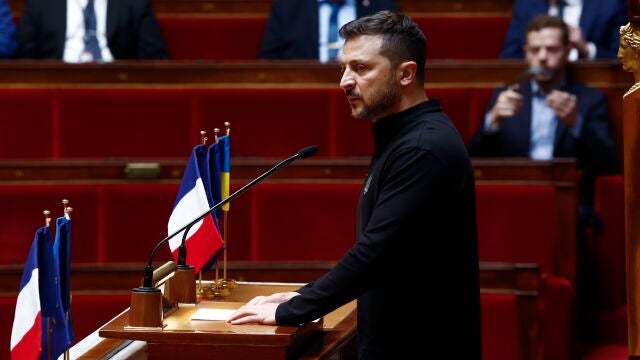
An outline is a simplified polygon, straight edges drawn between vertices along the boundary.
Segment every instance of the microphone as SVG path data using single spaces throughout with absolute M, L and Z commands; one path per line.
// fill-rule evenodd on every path
M 182 240 L 182 247 L 186 240 L 186 231 L 196 223 L 220 208 L 236 197 L 243 193 L 280 169 L 288 165 L 298 159 L 303 159 L 312 156 L 318 152 L 318 146 L 312 145 L 299 150 L 295 155 L 294 155 L 280 162 L 267 171 L 212 207 L 194 219 L 184 226 L 160 241 L 154 248 L 151 253 L 145 270 L 142 289 L 138 291 L 148 291 L 149 288 L 152 288 L 153 270 L 152 262 L 155 255 L 159 248 L 166 243 L 172 238 L 183 231 L 185 231 L 185 235 Z M 187 258 L 181 247 L 179 254 L 179 262 Z M 186 253 L 186 248 L 183 249 Z
M 520 82 L 526 81 L 540 74 L 551 75 L 550 71 L 542 67 L 533 66 L 526 69 L 519 73 L 513 81 L 509 83 L 507 87 L 511 87 L 516 84 Z
M 318 150 L 318 147 L 314 145 L 313 145 L 306 147 L 298 151 L 297 155 L 298 155 L 300 159 L 304 159 L 311 156 L 316 154 Z

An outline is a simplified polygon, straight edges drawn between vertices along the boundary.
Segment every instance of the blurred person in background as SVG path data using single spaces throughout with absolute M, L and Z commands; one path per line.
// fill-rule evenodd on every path
M 260 59 L 315 59 L 323 63 L 330 62 L 336 62 L 341 51 L 343 40 L 338 37 L 338 29 L 349 21 L 384 10 L 400 11 L 399 7 L 394 0 L 274 0 L 257 56 Z
M 520 59 L 524 58 L 525 32 L 526 24 L 534 17 L 541 14 L 546 14 L 562 18 L 569 28 L 569 42 L 571 50 L 569 56 L 570 61 L 581 59 L 589 60 L 598 59 L 615 59 L 617 55 L 619 36 L 619 28 L 628 21 L 626 0 L 515 0 L 512 12 L 512 16 L 503 47 L 500 53 L 499 58 L 513 58 Z
M 168 55 L 159 25 L 151 5 L 152 0 L 27 0 L 18 27 L 18 48 L 17 57 L 31 59 L 61 59 L 66 62 L 108 62 L 125 59 L 167 59 Z

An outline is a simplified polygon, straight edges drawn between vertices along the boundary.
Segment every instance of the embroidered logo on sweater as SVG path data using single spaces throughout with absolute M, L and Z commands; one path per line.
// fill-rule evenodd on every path
M 369 188 L 372 178 L 372 176 L 368 174 L 363 188 L 363 195 L 366 194 Z

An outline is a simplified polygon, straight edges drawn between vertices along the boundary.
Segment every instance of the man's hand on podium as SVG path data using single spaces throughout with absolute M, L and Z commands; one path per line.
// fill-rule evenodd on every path
M 300 293 L 295 292 L 283 292 L 281 293 L 277 293 L 267 296 L 258 296 L 249 301 L 249 302 L 234 312 L 227 320 L 227 322 L 236 325 L 253 323 L 253 324 L 276 325 L 275 314 L 279 304 L 287 301 Z

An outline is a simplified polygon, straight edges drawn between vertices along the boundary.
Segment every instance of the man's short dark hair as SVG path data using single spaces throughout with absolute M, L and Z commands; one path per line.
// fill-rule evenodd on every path
M 561 37 L 564 45 L 569 45 L 569 31 L 567 26 L 565 22 L 560 18 L 556 16 L 552 16 L 544 14 L 541 14 L 531 19 L 528 23 L 525 29 L 525 34 L 528 34 L 533 31 L 539 31 L 546 28 L 558 28 L 562 31 Z
M 391 62 L 394 67 L 405 61 L 414 61 L 417 65 L 417 79 L 424 84 L 425 50 L 426 52 L 426 38 L 418 25 L 407 16 L 403 14 L 388 10 L 377 12 L 377 13 L 354 20 L 344 25 L 340 30 L 340 36 L 346 40 L 364 35 L 382 35 L 383 39 L 381 49 L 381 54 L 387 57 Z

